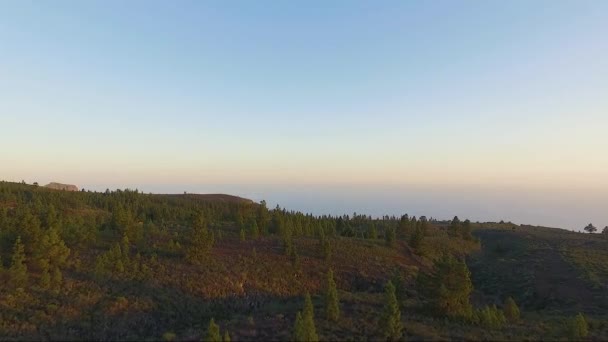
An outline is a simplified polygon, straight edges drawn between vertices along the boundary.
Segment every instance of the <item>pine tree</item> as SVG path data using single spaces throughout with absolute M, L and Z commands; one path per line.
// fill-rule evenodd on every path
M 121 250 L 123 258 L 123 263 L 127 264 L 130 258 L 130 252 L 131 248 L 130 241 L 127 235 L 128 234 L 123 234 L 123 236 L 121 242 Z
M 304 323 L 301 312 L 299 311 L 297 312 L 294 328 L 294 338 L 293 336 L 294 341 L 307 341 L 307 334 L 305 330 Z
M 209 325 L 207 331 L 207 335 L 205 341 L 216 342 L 220 342 L 222 341 L 219 327 L 215 322 L 213 318 L 209 321 Z
M 382 333 L 384 339 L 393 341 L 397 340 L 401 337 L 402 331 L 401 315 L 398 302 L 395 293 L 395 288 L 392 282 L 390 280 L 385 287 L 385 305 L 382 317 Z
M 207 260 L 212 248 L 214 241 L 213 234 L 208 229 L 205 220 L 200 212 L 194 219 L 193 228 L 191 234 L 191 243 L 186 252 L 186 259 L 193 264 L 203 264 Z
M 385 230 L 385 241 L 387 246 L 389 247 L 393 247 L 395 246 L 396 238 L 396 233 L 395 229 L 391 227 L 387 227 Z
M 451 222 L 450 224 L 449 231 L 448 231 L 451 236 L 459 236 L 461 231 L 461 223 L 458 217 L 456 215 Z
M 61 272 L 59 268 L 55 267 L 52 274 L 51 282 L 51 286 L 53 290 L 53 291 L 58 292 L 60 291 L 63 280 L 63 277 Z
M 241 243 L 242 242 L 246 240 L 246 234 L 244 229 L 242 228 L 241 227 L 239 235 Z
M 576 316 L 572 318 L 569 324 L 569 333 L 570 337 L 574 340 L 578 340 L 587 336 L 588 334 L 588 325 L 584 316 L 579 312 Z
M 296 325 L 295 329 L 296 341 L 318 341 L 319 339 L 317 334 L 315 325 L 314 320 L 314 311 L 310 295 L 307 293 L 305 297 L 305 302 L 303 312 L 301 316 L 301 323 L 298 323 L 298 317 L 296 317 Z
M 223 338 L 223 342 L 231 342 L 231 339 L 229 334 L 228 331 L 226 331 Z
M 289 250 L 289 257 L 294 267 L 298 267 L 299 265 L 299 256 L 295 247 L 296 246 L 292 244 L 292 246 Z
M 398 268 L 396 268 L 393 273 L 391 280 L 395 288 L 395 294 L 398 301 L 400 304 L 405 298 L 405 280 L 402 271 Z
M 520 315 L 520 311 L 516 303 L 513 299 L 513 298 L 510 297 L 505 301 L 503 311 L 504 311 L 504 315 L 509 322 L 515 322 L 519 321 Z
M 49 269 L 48 265 L 46 265 L 42 268 L 42 272 L 39 281 L 39 286 L 43 289 L 49 289 L 51 286 L 51 274 L 49 273 Z
M 434 311 L 439 315 L 444 315 L 453 318 L 470 318 L 473 312 L 470 302 L 470 295 L 473 289 L 469 271 L 465 263 L 456 259 L 450 255 L 444 255 L 435 262 L 434 267 L 430 274 L 419 272 L 418 279 L 418 285 L 421 291 L 430 301 L 433 306 Z
M 15 288 L 21 288 L 27 285 L 28 278 L 27 267 L 25 263 L 25 250 L 24 246 L 21 242 L 21 238 L 18 237 L 14 245 L 11 265 L 9 271 L 10 277 L 10 281 L 14 289 Z
M 250 234 L 252 239 L 256 239 L 258 238 L 260 233 L 259 230 L 256 220 L 252 220 L 250 226 Z
M 424 232 L 419 228 L 415 228 L 413 233 L 410 239 L 410 246 L 418 252 L 419 252 L 422 245 L 423 240 L 424 236 Z
M 322 246 L 323 258 L 327 261 L 331 260 L 332 252 L 331 242 L 327 239 L 325 239 L 322 244 Z
M 334 322 L 338 320 L 340 315 L 339 301 L 338 294 L 335 281 L 334 282 L 333 271 L 330 269 L 327 274 L 327 290 L 325 298 L 326 314 L 327 319 Z
M 494 329 L 501 328 L 506 321 L 505 314 L 494 305 L 491 306 L 486 306 L 482 309 L 478 310 L 476 314 L 476 319 L 480 325 L 485 327 Z
M 375 224 L 372 223 L 371 229 L 370 232 L 370 239 L 372 239 L 374 240 L 378 238 L 378 232 Z
M 473 240 L 472 232 L 472 228 L 471 223 L 469 219 L 467 219 L 462 223 L 461 228 L 461 237 L 466 240 Z
M 64 242 L 59 236 L 57 232 L 54 228 L 49 228 L 42 237 L 36 253 L 37 264 L 43 269 L 48 266 L 50 270 L 55 267 L 62 267 L 66 262 L 71 252 Z

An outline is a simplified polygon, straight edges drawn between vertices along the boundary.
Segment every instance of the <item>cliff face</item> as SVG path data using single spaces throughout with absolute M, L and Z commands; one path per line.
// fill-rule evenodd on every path
M 69 184 L 65 184 L 53 182 L 52 182 L 44 186 L 47 188 L 58 190 L 71 191 L 79 191 L 78 187 L 74 185 Z

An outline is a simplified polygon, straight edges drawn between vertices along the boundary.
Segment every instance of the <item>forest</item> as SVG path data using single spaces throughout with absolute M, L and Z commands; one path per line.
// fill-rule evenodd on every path
M 404 215 L 377 217 L 356 213 L 339 216 L 316 216 L 228 195 L 148 194 L 130 189 L 100 192 L 55 190 L 23 183 L 0 182 L 0 340 L 84 340 L 247 341 L 251 340 L 314 341 L 358 340 L 608 340 L 608 234 L 579 233 L 560 229 L 512 224 L 508 222 L 474 222 L 464 219 L 439 220 L 429 217 Z

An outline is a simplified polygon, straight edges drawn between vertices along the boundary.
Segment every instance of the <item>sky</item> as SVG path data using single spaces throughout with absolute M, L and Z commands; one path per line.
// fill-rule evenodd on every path
M 278 203 L 291 209 L 320 213 L 367 212 L 376 215 L 410 212 L 441 218 L 457 215 L 483 221 L 497 219 L 578 229 L 590 222 L 602 227 L 608 224 L 608 15 L 608 1 L 353 1 L 19 1 L 0 1 L 0 179 L 44 183 L 56 180 L 95 190 L 136 187 L 147 192 L 225 192 Z

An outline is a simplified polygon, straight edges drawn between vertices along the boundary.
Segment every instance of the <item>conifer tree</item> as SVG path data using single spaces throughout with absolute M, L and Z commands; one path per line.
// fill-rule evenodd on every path
M 503 309 L 505 318 L 510 322 L 515 322 L 519 321 L 520 315 L 520 311 L 517 305 L 513 299 L 512 297 L 508 297 L 504 304 L 504 308 Z
M 123 234 L 123 236 L 121 242 L 121 250 L 123 258 L 123 261 L 128 261 L 130 258 L 130 251 L 131 247 L 130 245 L 130 241 L 127 235 L 128 234 Z
M 43 266 L 41 275 L 39 281 L 39 286 L 43 289 L 49 289 L 51 286 L 51 274 L 50 274 L 48 265 L 44 265 L 46 266 Z
M 223 338 L 223 342 L 231 342 L 231 339 L 229 334 L 228 331 L 226 331 Z
M 296 317 L 295 332 L 294 336 L 296 341 L 318 341 L 319 339 L 317 334 L 315 325 L 314 320 L 314 311 L 310 295 L 307 293 L 305 297 L 305 302 L 303 312 L 301 315 L 298 311 L 298 315 Z
M 28 278 L 27 267 L 25 263 L 25 250 L 24 246 L 21 242 L 21 238 L 18 237 L 14 245 L 11 265 L 9 271 L 10 277 L 10 281 L 14 288 L 21 288 L 27 285 Z
M 191 243 L 186 252 L 186 259 L 193 264 L 203 264 L 207 260 L 212 248 L 214 241 L 213 234 L 208 230 L 207 225 L 201 213 L 200 213 L 194 218 L 193 228 L 191 234 Z
M 572 318 L 569 324 L 569 336 L 574 340 L 580 340 L 588 335 L 588 325 L 584 316 L 579 312 L 576 316 Z
M 301 312 L 299 310 L 297 313 L 295 322 L 294 327 L 294 335 L 293 339 L 298 342 L 303 341 L 307 341 L 307 334 L 305 330 L 304 323 Z
M 51 282 L 51 286 L 53 290 L 53 291 L 58 292 L 60 291 L 63 280 L 63 277 L 61 272 L 59 268 L 55 267 L 52 274 Z
M 473 289 L 469 270 L 464 262 L 456 259 L 450 255 L 444 255 L 435 262 L 434 267 L 430 274 L 419 272 L 418 279 L 418 285 L 421 291 L 431 302 L 435 311 L 438 315 L 444 315 L 453 318 L 470 318 L 473 312 L 470 302 L 470 295 Z
M 371 227 L 370 234 L 370 239 L 374 240 L 378 238 L 378 233 L 376 225 L 373 222 Z
M 292 246 L 289 250 L 289 257 L 291 261 L 293 266 L 296 267 L 299 265 L 299 256 L 295 247 L 296 246 L 292 244 Z
M 330 269 L 327 274 L 327 287 L 325 299 L 326 312 L 326 316 L 329 321 L 336 321 L 339 319 L 340 313 L 339 301 L 338 294 L 335 281 L 334 282 L 333 271 Z
M 450 225 L 449 230 L 449 234 L 452 236 L 456 236 L 460 235 L 461 225 L 461 223 L 458 217 L 456 215 L 451 222 Z
M 215 323 L 214 318 L 212 318 L 209 323 L 209 325 L 207 331 L 207 335 L 205 341 L 216 342 L 220 342 L 222 341 L 220 331 L 220 327 Z
M 241 227 L 239 235 L 241 243 L 242 242 L 246 240 L 246 234 L 244 229 L 242 228 Z
M 55 228 L 49 228 L 42 237 L 37 250 L 36 257 L 39 267 L 43 269 L 47 266 L 50 270 L 55 267 L 62 267 L 66 262 L 71 252 L 64 242 L 59 236 Z
M 323 257 L 326 260 L 324 261 L 328 261 L 331 259 L 332 253 L 332 251 L 331 242 L 327 239 L 323 241 L 322 247 Z
M 402 331 L 401 315 L 398 302 L 396 297 L 394 284 L 390 280 L 385 287 L 385 302 L 384 311 L 382 317 L 382 330 L 383 338 L 387 340 L 396 341 L 401 337 Z
M 410 239 L 410 246 L 414 249 L 419 252 L 422 245 L 423 240 L 424 236 L 423 230 L 419 228 L 415 228 L 413 233 Z
M 496 329 L 502 327 L 506 321 L 505 314 L 494 305 L 491 306 L 486 306 L 482 309 L 478 310 L 476 319 L 480 325 L 490 328 Z
M 402 272 L 399 268 L 395 268 L 392 275 L 391 280 L 395 288 L 395 294 L 398 302 L 401 303 L 405 298 L 405 280 Z
M 258 238 L 260 233 L 259 230 L 256 220 L 251 220 L 250 229 L 250 234 L 252 239 L 256 239 Z
M 395 246 L 396 238 L 396 232 L 394 228 L 392 227 L 387 227 L 385 230 L 385 241 L 387 246 L 389 247 L 393 247 Z
M 461 228 L 461 237 L 466 240 L 473 240 L 472 231 L 471 223 L 469 219 L 467 219 L 462 223 Z

